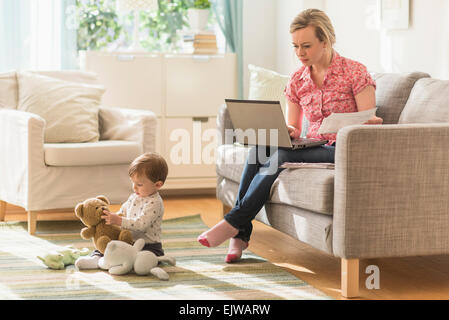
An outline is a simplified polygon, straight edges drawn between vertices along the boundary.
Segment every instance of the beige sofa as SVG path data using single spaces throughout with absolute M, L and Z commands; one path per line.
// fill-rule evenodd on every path
M 17 81 L 16 72 L 0 73 L 0 221 L 4 219 L 6 202 L 25 208 L 28 213 L 28 229 L 31 234 L 35 232 L 38 212 L 42 210 L 70 208 L 90 197 L 106 195 L 113 204 L 119 204 L 125 201 L 133 190 L 128 175 L 128 167 L 134 158 L 144 152 L 156 150 L 157 117 L 152 111 L 113 108 L 99 105 L 98 110 L 98 119 L 99 141 L 80 143 L 46 143 L 43 138 L 47 123 L 43 118 L 36 114 L 17 110 L 19 92 L 20 88 Z M 94 85 L 98 84 L 97 76 L 92 73 L 77 71 L 50 71 L 36 73 L 65 81 Z
M 373 74 L 377 84 L 376 96 L 378 109 L 377 114 L 385 120 L 383 125 L 358 125 L 345 127 L 338 132 L 334 170 L 326 169 L 285 169 L 272 186 L 270 199 L 258 215 L 257 219 L 315 248 L 342 259 L 342 295 L 348 297 L 358 296 L 359 259 L 371 258 L 445 254 L 449 252 L 449 81 L 436 80 L 423 73 L 404 74 Z M 225 105 L 218 114 L 218 125 L 223 137 L 217 151 L 217 198 L 223 202 L 225 214 L 234 204 L 248 148 L 235 145 L 228 133 L 232 126 Z

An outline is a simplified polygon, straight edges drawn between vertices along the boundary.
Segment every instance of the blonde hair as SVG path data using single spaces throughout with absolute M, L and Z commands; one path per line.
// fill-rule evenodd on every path
M 290 33 L 293 33 L 298 30 L 305 28 L 309 26 L 315 26 L 315 31 L 316 37 L 322 42 L 326 42 L 331 50 L 336 41 L 335 31 L 329 18 L 324 12 L 318 9 L 306 9 L 296 16 L 292 22 L 290 26 Z
M 164 158 L 158 154 L 153 152 L 148 152 L 137 157 L 131 164 L 128 172 L 130 177 L 136 174 L 140 175 L 144 175 L 154 183 L 160 181 L 164 183 L 168 174 L 168 166 Z

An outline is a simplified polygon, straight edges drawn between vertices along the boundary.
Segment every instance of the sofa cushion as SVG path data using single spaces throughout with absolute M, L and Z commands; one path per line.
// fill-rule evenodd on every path
M 417 81 L 403 110 L 399 119 L 399 124 L 412 123 L 428 123 L 449 122 L 449 81 L 426 78 Z
M 16 76 L 16 72 L 9 72 L 5 73 L 0 73 L 0 108 L 16 109 L 17 105 L 18 93 Z
M 287 98 L 285 97 L 284 90 L 289 80 L 289 76 L 280 74 L 272 70 L 266 69 L 250 64 L 248 66 L 250 74 L 249 89 L 249 94 L 248 99 L 255 100 L 259 100 L 280 101 L 284 114 L 286 114 Z M 304 115 L 302 125 L 301 136 L 305 137 L 307 134 L 309 123 L 308 119 Z
M 334 185 L 334 169 L 314 169 L 308 168 L 306 169 L 286 169 L 280 173 L 279 177 L 275 181 L 271 188 L 270 203 L 284 204 L 305 209 L 324 214 L 333 215 Z
M 418 79 L 425 77 L 430 77 L 427 73 L 414 72 L 409 74 L 381 73 L 374 73 L 373 78 L 376 82 L 376 104 L 378 108 L 376 114 L 383 119 L 383 124 L 396 124 L 405 105 L 412 89 Z
M 277 204 L 268 202 L 259 212 L 256 217 L 257 220 L 270 226 L 293 237 L 327 253 L 332 254 L 332 240 L 333 234 L 332 229 L 333 221 L 333 217 L 328 215 L 315 213 L 308 210 L 283 204 Z M 239 185 L 231 180 L 222 177 L 218 177 L 217 182 L 217 199 L 223 202 L 226 206 L 233 207 L 236 200 Z
M 45 163 L 49 166 L 57 166 L 61 167 L 70 166 L 84 166 L 130 164 L 138 155 L 143 154 L 142 145 L 137 142 L 107 140 L 109 141 L 102 141 L 86 143 L 48 143 L 44 144 Z
M 261 100 L 280 101 L 282 107 L 284 111 L 286 104 L 286 99 L 283 92 L 288 81 L 289 77 L 285 75 L 282 75 L 274 71 L 266 69 L 250 64 L 249 63 L 248 67 L 250 74 L 250 79 L 249 94 L 248 99 L 255 100 Z
M 238 144 L 228 144 L 224 145 L 221 145 L 217 147 L 215 156 L 216 160 L 216 170 L 217 174 L 238 183 L 240 182 L 244 166 L 249 153 L 250 147 L 242 146 Z
M 326 169 L 285 169 L 279 176 L 274 183 L 271 189 L 270 202 L 298 207 L 329 215 L 333 215 L 334 174 L 334 170 Z M 242 146 L 228 145 L 222 145 L 217 148 L 216 157 L 216 162 L 217 174 L 236 183 L 240 183 L 241 177 L 248 153 L 250 148 Z
M 98 108 L 104 91 L 104 87 L 87 85 L 74 82 L 70 82 L 28 72 L 17 72 L 17 81 L 19 90 L 17 110 L 29 112 L 39 115 L 46 121 L 44 142 L 48 143 L 73 142 L 93 142 L 99 140 Z

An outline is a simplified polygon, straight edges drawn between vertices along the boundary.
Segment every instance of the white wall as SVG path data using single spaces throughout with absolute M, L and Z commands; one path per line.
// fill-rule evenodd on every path
M 440 79 L 449 79 L 449 0 L 410 0 L 410 27 L 405 30 L 382 30 L 376 26 L 376 12 L 377 0 L 325 0 L 322 8 L 330 17 L 335 28 L 337 39 L 336 50 L 343 56 L 357 60 L 366 65 L 370 71 L 385 72 L 404 72 L 421 71 L 429 73 L 432 77 Z M 318 7 L 314 1 L 279 0 L 277 10 L 278 29 L 277 36 L 276 70 L 285 74 L 291 73 L 295 65 L 292 61 L 292 55 L 285 47 L 286 38 L 284 31 L 292 14 L 310 6 Z
M 279 0 L 277 7 L 277 37 L 276 46 L 277 50 L 276 55 L 276 71 L 282 74 L 289 75 L 298 69 L 301 65 L 294 52 L 292 45 L 291 35 L 289 31 L 291 23 L 295 17 L 297 15 L 303 10 L 307 8 L 313 8 L 324 9 L 325 0 Z
M 367 66 L 370 71 L 381 72 L 407 72 L 420 71 L 429 73 L 432 77 L 440 79 L 449 79 L 449 0 L 410 0 L 410 25 L 408 29 L 402 30 L 383 30 L 376 25 L 377 17 L 377 0 L 244 0 L 244 41 L 245 97 L 248 93 L 248 77 L 247 64 L 252 63 L 288 75 L 295 71 L 300 65 L 292 50 L 289 26 L 294 16 L 304 9 L 313 7 L 322 9 L 329 15 L 335 28 L 337 38 L 336 49 L 343 56 L 359 61 Z
M 248 95 L 249 73 L 247 67 L 249 63 L 270 69 L 276 69 L 276 58 L 277 52 L 276 41 L 277 19 L 276 21 L 277 4 L 278 0 L 243 0 L 243 44 L 244 94 L 245 99 Z

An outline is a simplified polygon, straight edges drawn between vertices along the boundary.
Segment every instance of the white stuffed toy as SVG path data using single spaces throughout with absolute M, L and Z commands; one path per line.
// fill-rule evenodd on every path
M 172 257 L 167 256 L 157 257 L 152 251 L 141 251 L 145 244 L 144 239 L 139 239 L 132 245 L 122 241 L 115 240 L 108 243 L 104 253 L 104 257 L 100 258 L 98 265 L 101 269 L 108 270 L 110 274 L 117 275 L 121 275 L 129 273 L 134 269 L 135 273 L 139 275 L 147 275 L 151 273 L 161 280 L 168 280 L 169 276 L 167 272 L 161 268 L 157 267 L 160 262 L 165 262 L 171 265 L 175 265 L 177 261 Z

